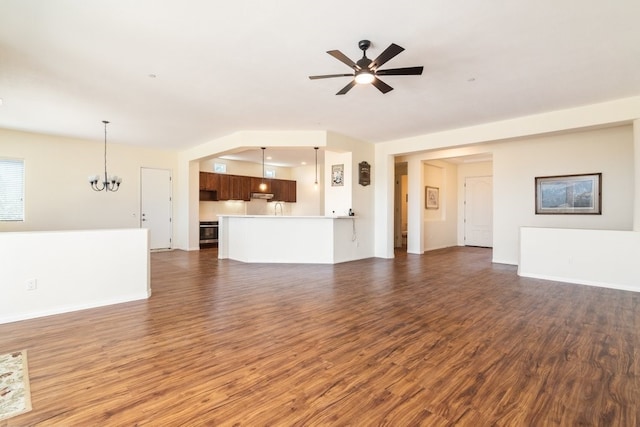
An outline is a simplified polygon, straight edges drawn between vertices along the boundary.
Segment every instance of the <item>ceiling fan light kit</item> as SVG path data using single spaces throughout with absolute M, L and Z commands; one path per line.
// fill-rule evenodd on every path
M 350 76 L 354 79 L 335 95 L 345 95 L 355 84 L 371 84 L 384 94 L 394 89 L 382 81 L 377 77 L 384 75 L 421 75 L 423 71 L 423 66 L 399 68 L 382 70 L 378 69 L 405 49 L 393 43 L 386 49 L 374 60 L 369 59 L 366 55 L 366 51 L 371 45 L 370 40 L 361 40 L 358 44 L 359 48 L 363 51 L 363 56 L 359 61 L 355 62 L 338 50 L 327 51 L 327 53 L 353 69 L 354 74 L 338 74 L 309 76 L 311 80 L 319 79 Z
M 372 83 L 375 79 L 375 76 L 368 70 L 361 70 L 357 72 L 356 71 L 355 78 L 356 83 L 361 84 L 368 84 Z

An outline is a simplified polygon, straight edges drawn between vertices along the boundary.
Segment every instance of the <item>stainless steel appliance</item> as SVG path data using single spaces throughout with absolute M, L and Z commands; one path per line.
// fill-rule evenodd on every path
M 216 247 L 218 244 L 218 221 L 200 221 L 200 247 Z

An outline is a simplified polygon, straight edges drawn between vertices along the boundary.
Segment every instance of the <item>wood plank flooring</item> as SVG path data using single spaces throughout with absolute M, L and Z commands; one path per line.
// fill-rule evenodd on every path
M 336 265 L 299 265 L 247 264 L 215 258 L 215 250 L 152 253 L 151 258 L 153 295 L 149 300 L 0 325 L 0 352 L 28 349 L 33 412 L 0 422 L 0 426 L 173 426 L 184 425 L 257 426 L 416 426 L 637 426 L 640 422 L 640 313 L 638 293 L 518 278 L 515 267 L 491 264 L 491 250 L 478 248 L 449 248 L 420 256 L 401 254 L 394 260 L 372 259 Z

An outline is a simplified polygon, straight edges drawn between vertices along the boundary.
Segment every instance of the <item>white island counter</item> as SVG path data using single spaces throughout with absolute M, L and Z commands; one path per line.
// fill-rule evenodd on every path
M 360 249 L 357 233 L 357 217 L 301 216 L 221 215 L 219 219 L 219 238 L 218 259 L 231 259 L 251 263 L 309 263 L 332 264 L 364 258 Z

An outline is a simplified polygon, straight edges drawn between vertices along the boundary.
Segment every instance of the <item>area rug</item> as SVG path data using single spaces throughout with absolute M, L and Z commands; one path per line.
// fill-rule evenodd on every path
M 26 350 L 14 352 L 0 355 L 0 421 L 26 412 L 31 410 L 31 403 Z

